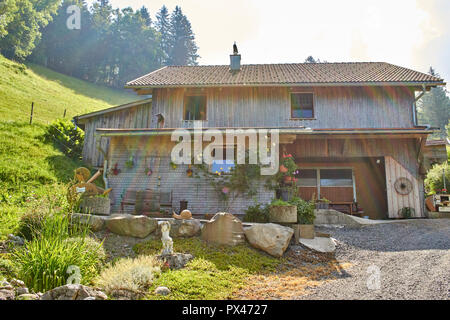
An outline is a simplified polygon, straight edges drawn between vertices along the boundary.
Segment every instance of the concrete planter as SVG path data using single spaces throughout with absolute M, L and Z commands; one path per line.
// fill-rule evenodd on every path
M 314 225 L 298 225 L 298 227 L 299 237 L 305 239 L 313 239 L 315 238 L 315 234 Z
M 269 218 L 270 222 L 279 223 L 296 223 L 297 221 L 297 207 L 295 206 L 271 206 L 269 212 Z
M 97 215 L 110 215 L 110 200 L 109 198 L 99 197 L 87 197 L 82 199 L 80 206 L 82 213 L 85 213 Z

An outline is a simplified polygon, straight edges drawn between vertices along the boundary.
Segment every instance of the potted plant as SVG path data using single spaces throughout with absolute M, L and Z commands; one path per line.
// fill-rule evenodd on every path
M 283 154 L 278 173 L 272 177 L 272 179 L 267 180 L 266 187 L 276 191 L 276 196 L 284 201 L 289 201 L 296 194 L 297 190 L 296 183 L 298 179 L 299 170 L 292 155 L 290 154 Z
M 298 237 L 308 239 L 314 239 L 315 237 L 314 223 L 315 217 L 314 211 L 315 207 L 315 201 L 306 201 L 297 197 L 295 197 L 289 202 L 296 206 L 296 211 L 298 223 L 297 227 Z
M 277 223 L 297 223 L 297 210 L 296 206 L 288 202 L 284 201 L 280 199 L 275 199 L 271 204 L 269 208 L 269 221 Z

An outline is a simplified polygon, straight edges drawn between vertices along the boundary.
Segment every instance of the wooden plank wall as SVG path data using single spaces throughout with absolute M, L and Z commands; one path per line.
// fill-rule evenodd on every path
M 196 92 L 203 93 L 207 96 L 207 120 L 204 125 L 210 127 L 291 127 L 305 126 L 312 128 L 408 128 L 413 126 L 412 119 L 412 105 L 414 98 L 412 91 L 405 87 L 327 87 L 305 88 L 269 87 L 255 87 L 251 88 L 212 88 L 196 89 Z M 165 120 L 165 126 L 171 128 L 183 127 L 183 103 L 184 95 L 191 89 L 175 88 L 167 88 L 165 89 L 155 89 L 153 95 L 153 114 L 163 113 Z M 315 92 L 315 120 L 290 120 L 290 92 L 300 92 L 298 91 Z M 152 118 L 151 127 L 156 128 L 156 119 Z
M 85 127 L 85 140 L 83 150 L 83 161 L 95 167 L 99 167 L 103 166 L 104 157 L 97 149 L 95 133 L 97 128 L 149 128 L 151 120 L 151 110 L 152 106 L 151 102 L 146 104 L 140 105 L 122 110 L 105 114 L 95 117 L 93 117 L 86 122 Z M 101 138 L 101 148 L 107 152 L 109 145 L 109 138 Z
M 112 212 L 118 212 L 120 208 L 120 201 L 122 196 L 127 189 L 149 189 L 166 192 L 173 192 L 173 209 L 178 211 L 180 200 L 188 200 L 188 208 L 195 214 L 215 213 L 224 210 L 237 215 L 244 214 L 245 210 L 256 201 L 260 203 L 269 203 L 274 197 L 274 192 L 265 189 L 263 182 L 258 188 L 258 194 L 253 198 L 240 197 L 231 203 L 228 207 L 220 201 L 209 180 L 186 176 L 187 165 L 180 165 L 174 170 L 170 165 L 170 154 L 173 144 L 165 137 L 112 137 L 110 144 L 109 163 L 110 169 L 117 163 L 122 172 L 116 176 L 108 174 L 109 186 L 113 189 L 110 196 L 113 201 Z M 125 163 L 132 153 L 136 160 L 136 166 L 130 170 L 125 167 Z M 150 176 L 145 175 L 145 170 L 149 165 L 154 173 Z M 125 207 L 126 212 L 131 213 L 134 207 Z
M 393 158 L 390 156 L 386 156 L 385 158 L 386 180 L 388 203 L 389 218 L 401 218 L 398 211 L 405 207 L 410 207 L 415 209 L 415 213 L 414 217 L 419 218 L 424 217 L 423 210 L 421 203 L 421 194 L 419 186 L 419 181 L 416 176 L 411 174 L 406 168 Z M 411 181 L 413 185 L 413 190 L 407 195 L 402 195 L 396 192 L 394 185 L 396 180 L 401 177 L 405 177 Z

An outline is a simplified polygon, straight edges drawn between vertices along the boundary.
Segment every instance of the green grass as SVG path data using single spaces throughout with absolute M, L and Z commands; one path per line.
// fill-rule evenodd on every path
M 73 178 L 73 170 L 82 165 L 82 163 L 68 158 L 52 144 L 45 144 L 42 138 L 44 131 L 44 126 L 39 124 L 29 125 L 25 123 L 13 122 L 0 122 L 0 239 L 5 238 L 8 233 L 12 233 L 16 230 L 20 217 L 23 213 L 32 211 L 56 209 L 64 205 L 66 184 Z
M 234 292 L 244 286 L 249 274 L 259 274 L 274 271 L 283 260 L 271 257 L 244 244 L 232 247 L 211 245 L 198 239 L 192 239 L 174 239 L 174 252 L 192 253 L 195 258 L 183 269 L 163 272 L 154 282 L 146 299 L 166 299 L 170 300 L 177 299 L 193 299 L 197 300 L 212 299 L 227 299 L 232 298 Z M 160 253 L 162 244 L 159 239 L 135 245 L 135 253 L 148 255 Z M 164 296 L 155 295 L 153 292 L 157 286 L 166 286 L 171 290 L 171 294 Z
M 115 90 L 63 75 L 40 66 L 31 64 L 27 66 L 9 60 L 0 55 L 0 240 L 16 230 L 20 217 L 24 212 L 49 210 L 49 207 L 58 207 L 64 205 L 66 184 L 73 178 L 73 170 L 83 164 L 68 158 L 52 143 L 45 143 L 42 138 L 45 124 L 63 116 L 64 109 L 67 109 L 66 118 L 71 118 L 76 115 L 97 110 L 132 101 L 138 99 L 136 95 L 128 93 L 124 90 Z M 35 102 L 33 126 L 28 125 L 31 101 Z
M 140 99 L 138 96 L 125 90 L 116 90 L 94 84 L 58 73 L 38 65 L 30 64 L 26 66 L 9 60 L 0 55 L 0 120 L 29 121 L 31 103 L 34 102 L 34 122 L 46 123 L 62 117 L 67 108 L 66 118 L 71 118 L 77 115 L 98 110 Z

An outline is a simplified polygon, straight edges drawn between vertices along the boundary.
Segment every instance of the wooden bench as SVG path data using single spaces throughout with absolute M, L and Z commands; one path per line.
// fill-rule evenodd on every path
M 150 189 L 141 190 L 133 189 L 128 189 L 123 196 L 121 202 L 121 212 L 125 214 L 125 206 L 128 205 L 134 206 L 134 214 L 140 214 L 152 212 L 159 212 L 160 208 L 160 193 Z
M 358 208 L 358 204 L 355 202 L 332 202 L 328 205 L 332 208 L 334 207 L 332 206 L 343 206 L 348 208 L 348 212 L 350 215 L 354 215 L 358 216 L 362 215 L 361 211 Z

